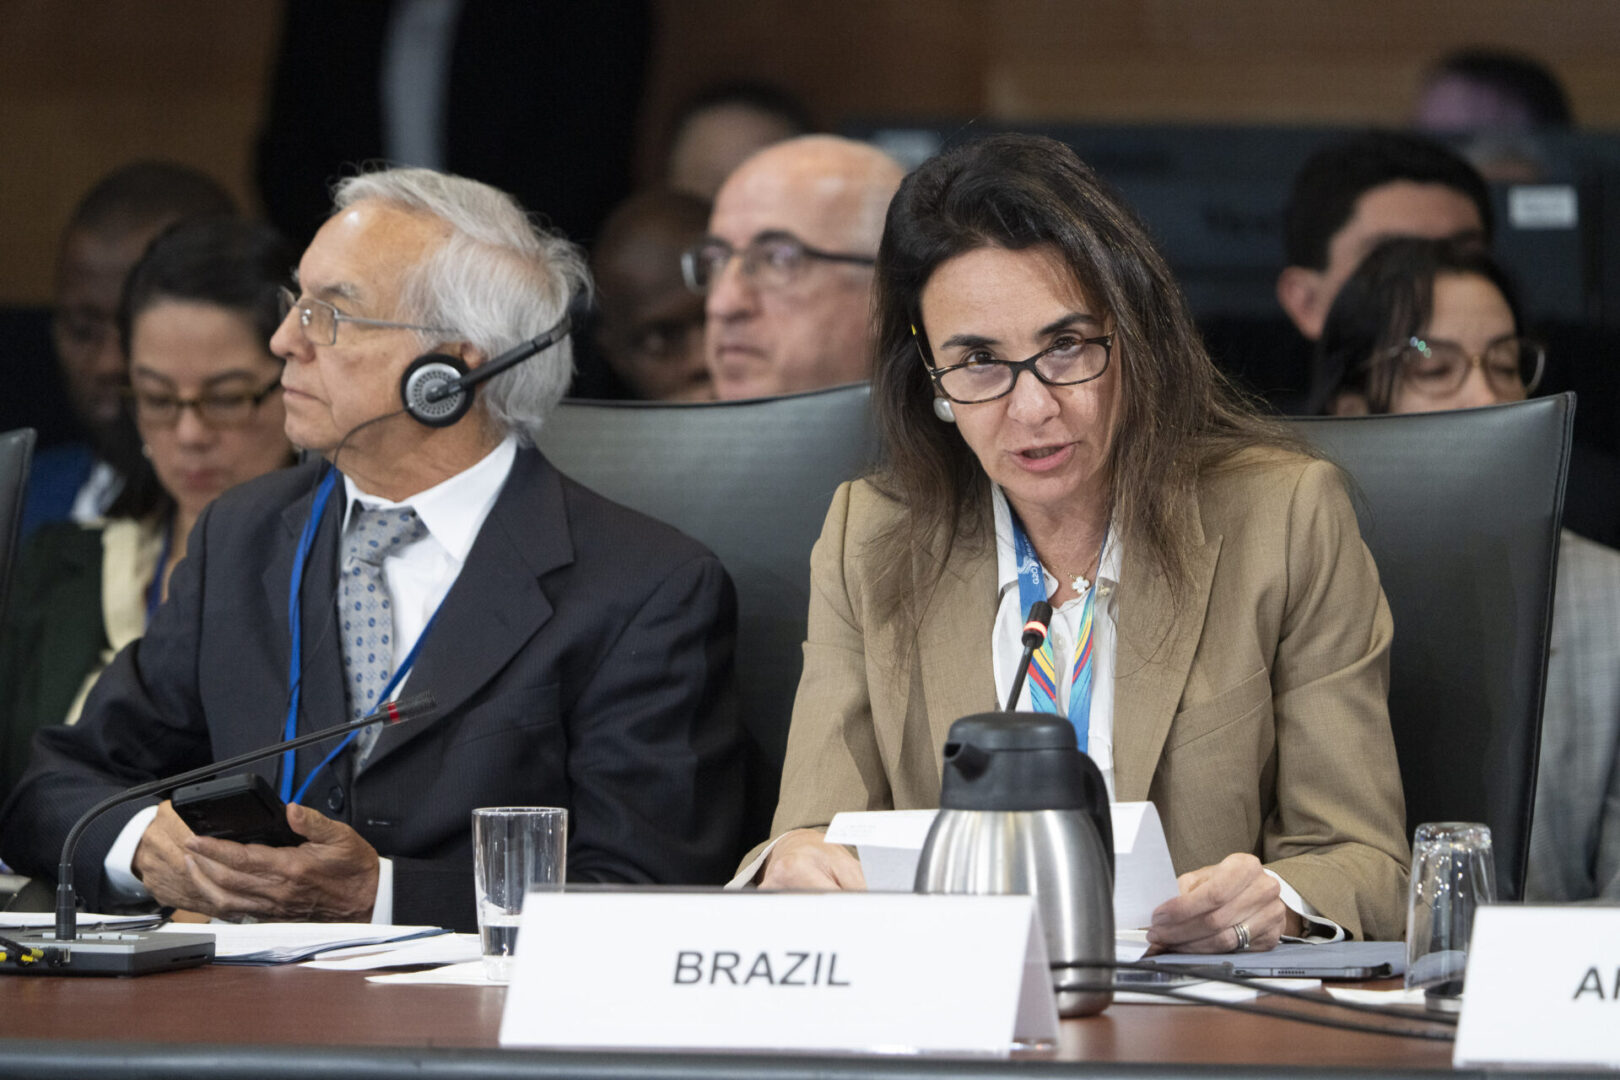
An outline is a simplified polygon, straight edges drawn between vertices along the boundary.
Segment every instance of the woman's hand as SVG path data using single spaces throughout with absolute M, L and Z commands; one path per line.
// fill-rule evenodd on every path
M 859 861 L 846 847 L 825 842 L 823 831 L 818 829 L 799 829 L 783 834 L 770 852 L 764 865 L 759 887 L 763 889 L 822 889 L 865 890 L 866 884 Z
M 1149 955 L 1162 952 L 1217 953 L 1237 951 L 1242 944 L 1237 926 L 1241 924 L 1248 933 L 1248 951 L 1271 950 L 1283 935 L 1298 936 L 1304 927 L 1300 916 L 1282 904 L 1279 882 L 1265 871 L 1257 858 L 1249 854 L 1232 854 L 1217 864 L 1188 872 L 1178 878 L 1180 895 L 1160 905 L 1154 912 L 1148 932 Z

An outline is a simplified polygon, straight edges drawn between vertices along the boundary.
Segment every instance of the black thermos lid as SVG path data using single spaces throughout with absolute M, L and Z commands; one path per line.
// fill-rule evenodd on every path
M 1023 712 L 996 712 L 967 716 L 952 724 L 945 747 L 940 804 L 943 809 L 1006 811 L 1060 810 L 1106 808 L 1106 787 L 1094 762 L 1078 749 L 1074 729 L 1069 719 L 1052 714 Z

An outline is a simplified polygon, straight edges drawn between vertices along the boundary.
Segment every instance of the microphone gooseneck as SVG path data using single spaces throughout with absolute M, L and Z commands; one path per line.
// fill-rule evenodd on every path
M 1023 652 L 1004 711 L 1014 712 L 1022 691 L 1034 653 L 1046 640 L 1053 612 L 1050 604 L 1046 600 L 1032 602 L 1022 634 Z
M 90 824 L 104 812 L 123 803 L 199 781 L 263 759 L 379 723 L 397 724 L 430 716 L 438 707 L 432 691 L 422 691 L 395 702 L 387 702 L 369 716 L 280 742 L 176 775 L 147 782 L 112 795 L 94 805 L 79 818 L 66 835 L 60 857 L 56 898 L 55 940 L 63 945 L 76 939 L 76 907 L 73 883 L 73 860 L 79 840 Z

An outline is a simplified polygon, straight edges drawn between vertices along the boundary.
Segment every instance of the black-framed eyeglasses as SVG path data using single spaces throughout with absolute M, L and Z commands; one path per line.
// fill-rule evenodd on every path
M 976 350 L 964 362 L 944 367 L 934 367 L 923 350 L 920 337 L 913 326 L 913 339 L 936 386 L 948 399 L 960 404 L 975 404 L 994 400 L 1011 393 L 1021 372 L 1028 371 L 1041 382 L 1050 386 L 1078 385 L 1101 377 L 1106 372 L 1111 356 L 1113 333 L 1092 337 L 1063 334 L 1051 345 L 1022 361 L 1011 361 L 992 356 L 982 349 Z
M 284 287 L 279 290 L 280 312 L 283 321 L 293 311 L 298 312 L 298 323 L 307 341 L 316 345 L 335 345 L 339 323 L 350 323 L 377 328 L 408 330 L 450 336 L 455 332 L 445 328 L 352 316 L 341 312 L 328 302 L 312 297 L 301 297 Z
M 716 237 L 705 237 L 683 252 L 681 258 L 683 277 L 689 289 L 698 294 L 706 294 L 734 256 L 740 257 L 742 274 L 758 285 L 769 288 L 782 288 L 800 277 L 811 261 L 823 261 L 870 267 L 876 263 L 874 257 L 858 254 L 826 251 L 810 246 L 791 233 L 778 231 L 761 234 L 740 251 L 724 240 Z
M 1536 340 L 1520 336 L 1508 336 L 1492 341 L 1480 354 L 1471 354 L 1457 343 L 1441 340 L 1430 340 L 1415 336 L 1389 351 L 1389 358 L 1394 359 L 1401 382 L 1423 396 L 1445 397 L 1459 390 L 1476 367 L 1482 371 L 1494 390 L 1505 398 L 1533 393 L 1544 375 L 1545 347 Z
M 199 419 L 210 428 L 222 429 L 242 426 L 249 422 L 261 404 L 282 387 L 279 373 L 273 382 L 258 391 L 224 392 L 211 392 L 192 398 L 125 387 L 123 393 L 133 401 L 136 418 L 143 424 L 164 428 L 175 426 L 185 408 L 195 409 Z

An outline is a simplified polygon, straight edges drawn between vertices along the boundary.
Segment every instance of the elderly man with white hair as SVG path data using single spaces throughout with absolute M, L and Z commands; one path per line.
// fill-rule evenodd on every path
M 334 212 L 303 255 L 272 350 L 285 359 L 286 434 L 317 459 L 226 493 L 201 518 L 146 638 L 119 655 L 92 692 L 79 725 L 41 734 L 29 769 L 0 816 L 0 856 L 20 871 L 49 878 L 63 837 L 79 813 L 113 791 L 364 715 L 398 693 L 432 692 L 438 715 L 338 747 L 324 743 L 260 766 L 288 804 L 287 822 L 303 843 L 275 848 L 194 835 L 167 802 L 108 813 L 80 843 L 74 878 L 91 911 L 148 901 L 225 917 L 384 921 L 474 927 L 470 809 L 497 804 L 569 807 L 568 878 L 581 881 L 699 882 L 724 880 L 737 851 L 742 806 L 732 668 L 735 594 L 717 559 L 689 538 L 598 497 L 559 474 L 529 443 L 571 377 L 565 315 L 570 297 L 589 286 L 581 257 L 566 241 L 536 229 L 511 197 L 473 181 L 413 168 L 362 175 L 339 185 Z M 544 348 L 474 389 L 471 409 L 441 427 L 421 423 L 402 407 L 402 380 L 423 353 L 449 373 L 477 368 L 527 340 Z

